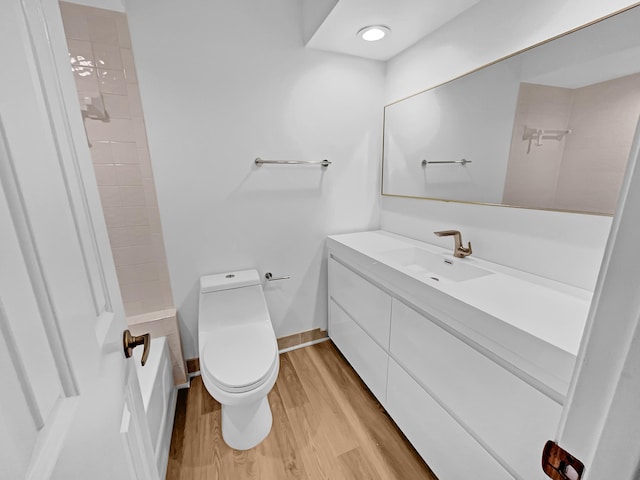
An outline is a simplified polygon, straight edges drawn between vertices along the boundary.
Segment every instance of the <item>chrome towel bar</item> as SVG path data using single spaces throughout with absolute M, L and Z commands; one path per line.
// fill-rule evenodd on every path
M 435 164 L 459 164 L 463 166 L 467 164 L 468 163 L 472 163 L 472 161 L 464 159 L 458 160 L 452 160 L 434 161 L 422 160 L 421 164 L 423 167 L 428 165 Z
M 320 165 L 324 167 L 328 167 L 332 162 L 325 159 L 321 161 L 307 161 L 285 160 L 264 160 L 259 157 L 255 158 L 255 164 L 259 166 L 264 164 L 287 165 L 297 164 L 314 165 Z

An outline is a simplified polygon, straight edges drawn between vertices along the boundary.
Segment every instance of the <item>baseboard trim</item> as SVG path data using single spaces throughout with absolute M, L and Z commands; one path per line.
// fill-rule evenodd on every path
M 187 378 L 187 382 L 182 384 L 176 385 L 175 386 L 177 390 L 185 389 L 189 389 L 190 387 L 191 379 L 196 376 L 200 375 L 200 374 L 199 370 L 198 372 L 192 374 L 188 374 Z
M 328 338 L 327 330 L 322 330 L 319 328 L 302 332 L 301 332 L 287 336 L 278 338 L 278 348 L 281 353 L 286 350 L 301 345 L 306 345 L 314 341 L 326 338 Z
M 279 354 L 287 353 L 288 352 L 302 348 L 310 346 L 324 342 L 329 340 L 331 339 L 327 336 L 322 338 L 314 340 L 300 344 L 285 348 L 279 350 Z

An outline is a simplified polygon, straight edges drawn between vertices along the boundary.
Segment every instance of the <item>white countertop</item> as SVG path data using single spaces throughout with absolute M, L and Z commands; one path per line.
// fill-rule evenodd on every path
M 592 292 L 483 260 L 474 255 L 461 259 L 454 259 L 450 250 L 383 231 L 372 231 L 349 234 L 335 235 L 329 238 L 374 260 L 397 270 L 423 283 L 573 355 L 577 354 L 591 302 Z M 451 283 L 433 281 L 389 260 L 385 253 L 406 247 L 415 247 L 487 270 L 494 274 Z

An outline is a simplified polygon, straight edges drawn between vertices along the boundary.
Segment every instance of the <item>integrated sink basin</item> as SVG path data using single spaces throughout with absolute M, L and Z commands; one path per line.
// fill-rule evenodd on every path
M 433 281 L 445 283 L 453 283 L 465 281 L 494 274 L 494 272 L 469 264 L 467 260 L 454 258 L 453 256 L 433 253 L 423 249 L 415 247 L 408 247 L 381 253 L 380 257 L 389 263 L 394 264 L 416 275 L 423 276 Z

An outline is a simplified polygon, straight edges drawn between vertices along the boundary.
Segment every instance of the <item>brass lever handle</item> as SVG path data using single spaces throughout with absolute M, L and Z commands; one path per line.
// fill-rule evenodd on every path
M 139 336 L 133 336 L 128 329 L 123 332 L 123 343 L 124 353 L 126 358 L 130 358 L 132 356 L 134 348 L 140 345 L 144 345 L 143 356 L 142 354 L 141 365 L 143 366 L 145 365 L 149 355 L 151 339 L 149 332 Z
M 466 248 L 461 245 L 458 249 L 457 252 L 461 254 L 459 255 L 462 257 L 464 257 L 472 254 L 472 249 L 471 244 L 472 243 L 468 242 L 468 247 Z

